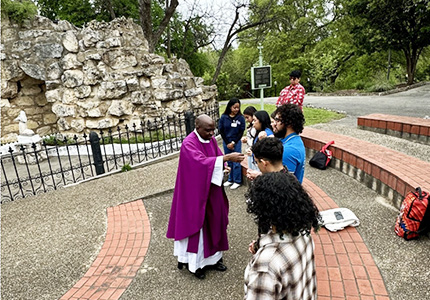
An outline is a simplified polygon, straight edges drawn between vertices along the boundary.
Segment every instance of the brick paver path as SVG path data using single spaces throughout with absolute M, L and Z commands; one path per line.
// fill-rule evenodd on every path
M 336 232 L 331 232 L 322 227 L 317 234 L 313 234 L 315 245 L 316 268 L 317 276 L 318 300 L 333 300 L 337 299 L 358 300 L 389 300 L 388 294 L 386 290 L 384 282 L 376 265 L 367 247 L 364 243 L 360 235 L 354 227 L 348 227 L 343 230 Z M 303 185 L 311 196 L 320 211 L 339 207 L 336 203 L 317 186 L 313 183 L 305 178 Z
M 148 249 L 151 231 L 148 217 L 142 200 L 135 201 L 107 209 L 108 227 L 105 241 L 101 250 L 92 265 L 85 274 L 61 299 L 118 299 L 130 284 L 136 275 L 143 262 Z M 318 300 L 339 300 L 343 299 L 352 300 L 389 300 L 383 279 L 368 249 L 357 230 L 351 226 L 339 232 L 330 232 L 323 228 L 318 233 L 314 234 L 318 295 Z M 306 178 L 303 184 L 320 210 L 325 210 L 338 207 L 335 202 L 318 187 Z
M 131 283 L 144 260 L 149 244 L 151 232 L 149 220 L 142 200 L 132 202 L 123 204 L 113 207 L 107 208 L 107 216 L 108 226 L 105 240 L 101 250 L 92 265 L 81 279 L 60 299 L 118 299 Z

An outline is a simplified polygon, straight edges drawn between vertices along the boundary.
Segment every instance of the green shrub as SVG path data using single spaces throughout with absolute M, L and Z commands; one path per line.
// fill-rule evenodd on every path
M 367 89 L 368 92 L 382 92 L 390 90 L 394 88 L 394 85 L 390 83 L 387 81 L 388 82 L 383 82 L 377 83 L 373 85 L 368 88 Z
M 358 90 L 362 90 L 364 89 L 366 84 L 365 81 L 361 80 L 358 81 L 357 81 L 353 84 L 353 88 Z
M 17 1 L 13 0 L 2 0 L 1 5 L 2 17 L 7 17 L 21 25 L 25 20 L 33 18 L 37 13 L 37 7 L 32 1 L 28 0 Z
M 145 136 L 143 136 L 139 133 L 138 135 L 130 134 L 129 139 L 129 141 L 126 136 L 122 135 L 121 140 L 117 137 L 104 136 L 102 141 L 101 139 L 100 143 L 103 144 L 112 144 L 110 143 L 119 144 L 126 144 L 131 143 L 129 144 L 144 143 L 148 143 L 166 140 L 172 139 L 176 137 L 177 136 L 166 133 L 165 132 L 163 137 L 163 132 L 159 130 L 160 131 L 152 131 L 150 136 L 148 132 L 145 133 Z
M 122 166 L 121 171 L 122 172 L 126 172 L 132 170 L 132 167 L 128 164 L 126 164 Z
M 373 77 L 369 82 L 369 83 L 365 88 L 366 91 L 371 92 L 381 92 L 389 90 L 394 88 L 395 86 L 395 81 L 393 80 L 388 80 L 386 76 L 387 76 L 385 72 L 381 71 L 375 73 Z
M 48 136 L 43 139 L 46 145 L 50 146 L 59 145 L 57 146 L 62 146 L 66 145 L 66 142 L 69 145 L 77 143 L 71 138 L 67 138 L 66 140 L 62 139 L 58 139 L 54 136 Z

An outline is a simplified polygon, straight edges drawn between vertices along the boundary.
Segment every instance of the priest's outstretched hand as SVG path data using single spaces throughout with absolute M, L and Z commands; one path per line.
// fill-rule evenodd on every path
M 245 158 L 244 154 L 237 152 L 232 152 L 234 153 L 230 153 L 223 156 L 223 161 L 240 162 Z

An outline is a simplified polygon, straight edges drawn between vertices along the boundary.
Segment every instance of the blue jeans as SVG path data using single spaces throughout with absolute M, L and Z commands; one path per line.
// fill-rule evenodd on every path
M 240 184 L 242 183 L 242 171 L 241 164 L 236 162 L 232 162 L 228 161 L 228 165 L 231 169 L 230 173 L 228 177 L 228 181 Z M 238 152 L 241 153 L 241 147 L 242 143 L 239 139 L 239 142 L 234 146 L 234 150 L 231 150 L 227 148 L 227 146 L 223 140 L 224 153 L 227 154 L 234 152 Z

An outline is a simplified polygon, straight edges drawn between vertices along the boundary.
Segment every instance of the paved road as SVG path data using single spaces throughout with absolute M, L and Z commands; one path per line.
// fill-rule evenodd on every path
M 430 115 L 430 83 L 422 86 L 398 93 L 380 96 L 376 95 L 368 96 L 318 96 L 310 94 L 305 95 L 304 104 L 327 108 L 333 110 L 346 112 L 351 117 L 355 118 L 358 116 L 374 113 L 381 113 L 417 117 L 423 118 Z M 273 104 L 276 102 L 276 97 L 264 98 L 264 103 Z M 242 100 L 242 103 L 251 103 L 260 104 L 260 99 L 251 99 L 247 100 Z M 259 109 L 260 105 L 255 107 Z

